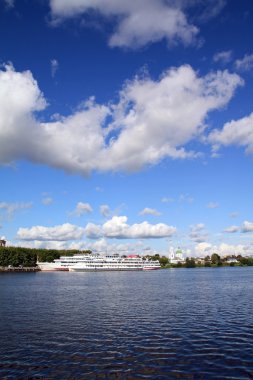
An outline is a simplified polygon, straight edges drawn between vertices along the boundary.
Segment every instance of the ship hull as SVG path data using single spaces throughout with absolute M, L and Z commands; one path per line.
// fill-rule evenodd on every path
M 96 272 L 115 271 L 142 271 L 145 269 L 141 268 L 106 268 L 91 268 L 93 269 L 87 268 L 69 268 L 69 271 L 72 272 Z
M 37 265 L 40 270 L 40 271 L 44 272 L 61 271 L 68 271 L 69 269 L 65 267 L 60 267 L 55 265 L 57 264 L 54 263 L 38 263 Z

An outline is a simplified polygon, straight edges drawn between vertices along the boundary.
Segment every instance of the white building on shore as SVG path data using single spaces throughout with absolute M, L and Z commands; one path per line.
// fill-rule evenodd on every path
M 183 251 L 179 248 L 175 251 L 173 247 L 170 247 L 169 252 L 169 259 L 171 264 L 184 263 L 185 261 L 183 254 Z

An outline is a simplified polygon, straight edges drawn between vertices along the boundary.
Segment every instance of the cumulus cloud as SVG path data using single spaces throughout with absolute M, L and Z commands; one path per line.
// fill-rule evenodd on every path
M 90 204 L 88 203 L 78 202 L 75 209 L 71 214 L 72 215 L 80 217 L 81 216 L 88 213 L 91 213 L 93 210 Z
M 112 0 L 95 0 L 76 0 L 72 1 L 52 0 L 50 2 L 53 21 L 56 24 L 65 19 L 75 17 L 81 15 L 87 16 L 92 10 L 94 15 L 102 15 L 105 20 L 113 21 L 115 27 L 112 34 L 109 39 L 109 45 L 112 47 L 121 47 L 136 48 L 165 39 L 171 45 L 180 42 L 186 45 L 193 43 L 198 32 L 197 27 L 189 23 L 183 10 L 172 1 L 170 2 L 162 0 L 140 0 L 136 1 Z
M 219 62 L 225 64 L 231 61 L 232 57 L 232 51 L 230 50 L 226 51 L 221 51 L 216 53 L 213 57 L 214 62 Z
M 241 230 L 243 233 L 252 232 L 253 232 L 253 222 L 245 221 L 244 220 Z
M 29 241 L 21 240 L 13 242 L 8 242 L 8 245 L 15 246 L 21 246 L 29 248 L 35 248 L 58 249 L 92 250 L 92 252 L 105 253 L 119 253 L 123 255 L 126 254 L 143 254 L 143 252 L 153 254 L 150 247 L 144 244 L 143 241 L 139 241 L 117 243 L 113 243 L 109 242 L 106 238 L 101 238 L 94 241 L 74 240 L 76 241 L 61 241 L 53 240 L 49 241 L 43 240 L 33 240 Z
M 181 66 L 180 68 L 167 71 L 157 83 L 149 78 L 142 79 L 138 78 L 127 84 L 121 93 L 121 101 L 116 108 L 117 116 L 113 126 L 121 131 L 119 137 L 113 140 L 105 164 L 112 166 L 111 159 L 113 158 L 119 168 L 123 169 L 134 170 L 140 169 L 145 164 L 155 164 L 166 157 L 185 159 L 189 157 L 195 157 L 196 153 L 185 150 L 184 145 L 201 134 L 204 128 L 204 120 L 209 111 L 224 106 L 230 98 L 235 89 L 241 82 L 240 78 L 226 71 L 210 74 L 203 78 L 199 78 L 190 66 Z M 182 104 L 184 104 L 184 112 L 182 112 Z
M 136 224 L 131 225 L 127 224 L 127 216 L 114 216 L 102 225 L 97 225 L 92 223 L 88 223 L 85 229 L 86 236 L 92 239 L 105 237 L 109 238 L 126 239 L 133 239 L 160 238 L 172 236 L 176 231 L 175 227 L 160 223 L 154 225 L 147 222 Z
M 37 83 L 30 72 L 26 71 L 21 73 L 15 71 L 11 65 L 7 65 L 2 71 L 0 68 L 0 112 L 1 116 L 0 123 L 0 163 L 9 163 L 14 160 L 20 158 L 31 158 L 36 160 L 36 147 L 39 142 L 40 137 L 37 124 L 33 116 L 33 112 L 42 110 L 46 107 L 46 102 L 43 95 L 39 89 Z
M 253 154 L 253 113 L 249 114 L 251 115 L 245 117 L 238 120 L 233 120 L 225 124 L 221 130 L 217 129 L 210 133 L 208 140 L 215 146 L 215 149 L 219 149 L 221 145 L 227 146 L 232 145 L 245 147 L 247 154 Z
M 109 206 L 104 204 L 105 205 L 101 205 L 100 207 L 100 211 L 101 215 L 105 217 L 109 217 L 111 215 L 111 211 Z
M 208 239 L 208 235 L 206 231 L 205 230 L 205 226 L 203 223 L 200 223 L 190 226 L 190 232 L 189 236 L 191 240 L 197 243 L 207 242 L 205 241 Z
M 216 245 L 215 245 L 208 243 L 198 243 L 194 248 L 192 253 L 196 256 L 199 257 L 204 257 L 208 255 L 211 256 L 213 252 L 214 253 L 218 253 L 221 257 L 225 256 L 236 255 L 248 256 L 253 254 L 253 247 L 249 245 L 237 244 L 239 245 L 234 245 L 223 243 Z
M 253 67 L 253 54 L 245 54 L 245 56 L 241 59 L 237 59 L 235 62 L 235 67 L 237 70 L 244 71 L 250 71 Z
M 34 240 L 43 241 L 64 241 L 81 239 L 84 235 L 84 228 L 67 223 L 63 224 L 52 227 L 38 226 L 34 226 L 30 228 L 19 228 L 17 232 L 17 238 L 21 240 L 25 240 L 30 241 Z
M 101 238 L 99 239 L 94 240 L 96 241 L 78 242 L 74 242 L 70 244 L 71 249 L 89 249 L 93 251 L 93 252 L 106 253 L 108 252 L 113 253 L 128 254 L 132 253 L 139 254 L 143 253 L 143 252 L 151 249 L 141 241 L 135 241 L 120 243 L 114 243 L 107 241 L 109 240 L 105 238 Z
M 234 233 L 238 232 L 240 228 L 237 226 L 233 225 L 231 226 L 230 226 L 224 229 L 224 232 L 227 233 Z
M 176 232 L 176 228 L 162 223 L 154 224 L 150 224 L 146 222 L 131 225 L 127 224 L 127 216 L 114 216 L 102 225 L 97 225 L 89 222 L 85 227 L 81 227 L 67 223 L 52 227 L 38 226 L 34 226 L 30 228 L 19 228 L 17 232 L 17 238 L 23 241 L 60 241 L 79 240 L 84 237 L 84 235 L 91 239 L 102 239 L 106 238 L 127 239 L 137 239 L 160 238 L 172 236 Z
M 28 248 L 45 249 L 55 249 L 59 250 L 70 249 L 71 243 L 66 241 L 48 240 L 50 241 L 42 240 L 19 240 L 14 242 L 10 242 L 8 245 L 20 247 L 20 246 Z
M 45 99 L 31 73 L 27 72 L 18 73 L 10 66 L 6 66 L 4 70 L 0 70 L 0 163 L 5 164 L 17 159 L 25 159 L 63 169 L 69 172 L 76 172 L 86 175 L 95 170 L 100 171 L 134 171 L 139 170 L 145 165 L 156 164 L 166 157 L 182 159 L 196 157 L 198 153 L 185 150 L 185 145 L 202 134 L 205 127 L 205 119 L 209 112 L 222 107 L 227 104 L 236 89 L 242 82 L 239 76 L 225 71 L 220 71 L 201 77 L 189 66 L 183 66 L 165 71 L 159 80 L 155 81 L 148 77 L 142 78 L 137 77 L 133 80 L 126 83 L 119 95 L 119 101 L 108 105 L 98 105 L 93 98 L 85 102 L 81 108 L 70 116 L 64 117 L 59 116 L 57 120 L 51 122 L 41 123 L 35 119 L 34 112 L 45 109 L 46 103 Z M 109 115 L 111 122 L 106 121 Z M 181 111 L 184 103 L 184 112 Z
M 158 216 L 162 214 L 157 210 L 152 208 L 145 207 L 147 208 L 145 208 L 139 212 L 139 215 L 143 216 L 145 215 L 149 215 Z
M 18 202 L 12 203 L 4 202 L 0 202 L 0 213 L 2 210 L 3 216 L 4 217 L 8 218 L 6 219 L 11 219 L 17 211 L 18 211 L 31 208 L 33 206 L 32 202 Z
M 219 207 L 219 204 L 216 202 L 210 202 L 207 204 L 207 208 L 214 209 Z
M 229 227 L 225 229 L 224 228 L 224 232 L 229 233 L 234 233 L 240 231 L 243 233 L 253 232 L 253 222 L 248 221 L 244 221 L 240 227 L 234 225 Z

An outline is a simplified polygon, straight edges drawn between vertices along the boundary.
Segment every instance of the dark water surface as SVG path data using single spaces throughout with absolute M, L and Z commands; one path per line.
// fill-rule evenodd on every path
M 220 268 L 164 270 L 148 272 L 54 273 L 32 273 L 0 274 L 0 379 L 249 379 L 253 378 L 253 268 Z

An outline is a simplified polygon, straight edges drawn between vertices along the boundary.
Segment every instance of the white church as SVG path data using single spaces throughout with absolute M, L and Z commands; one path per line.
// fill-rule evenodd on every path
M 173 247 L 170 247 L 169 252 L 169 259 L 171 264 L 184 263 L 185 261 L 183 254 L 183 251 L 179 248 L 175 251 Z

